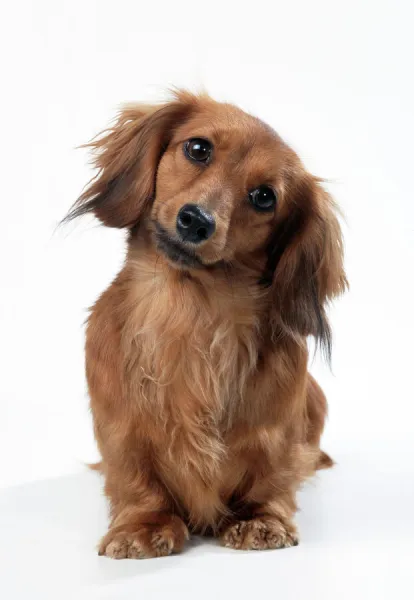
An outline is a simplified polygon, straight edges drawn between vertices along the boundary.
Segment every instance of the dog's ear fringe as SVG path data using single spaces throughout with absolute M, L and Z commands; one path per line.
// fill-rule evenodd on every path
M 320 185 L 321 180 L 307 174 L 290 190 L 292 206 L 290 214 L 278 227 L 269 248 L 266 284 L 272 288 L 272 295 L 275 308 L 273 326 L 293 338 L 298 337 L 298 341 L 303 340 L 303 336 L 312 336 L 315 341 L 315 352 L 320 351 L 324 359 L 331 365 L 332 355 L 332 332 L 325 309 L 332 299 L 341 294 L 347 289 L 348 283 L 343 268 L 343 239 L 337 216 L 339 212 L 332 198 Z
M 319 351 L 326 362 L 331 366 L 332 360 L 332 330 L 325 311 L 325 308 L 321 306 L 317 296 L 316 282 L 312 282 L 312 294 L 314 301 L 314 309 L 317 323 L 315 332 L 313 336 L 315 340 L 315 352 Z
M 89 191 L 94 182 L 100 178 L 101 171 L 98 172 L 88 183 L 85 187 L 85 190 L 75 202 L 65 217 L 61 220 L 60 225 L 65 225 L 76 219 L 84 216 L 88 214 L 92 214 L 95 215 L 97 209 L 102 207 L 110 196 L 112 189 L 116 182 L 115 179 L 107 185 L 107 190 L 106 194 L 98 194 L 98 193 L 91 197 Z

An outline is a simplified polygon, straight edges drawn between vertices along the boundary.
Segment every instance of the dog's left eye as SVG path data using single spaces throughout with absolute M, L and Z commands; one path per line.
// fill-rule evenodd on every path
M 212 144 L 208 140 L 200 138 L 193 138 L 184 143 L 184 151 L 187 157 L 193 161 L 206 164 L 210 160 L 212 152 Z
M 249 201 L 257 211 L 261 212 L 265 212 L 273 210 L 277 199 L 275 191 L 270 187 L 266 185 L 262 185 L 257 188 L 249 192 Z

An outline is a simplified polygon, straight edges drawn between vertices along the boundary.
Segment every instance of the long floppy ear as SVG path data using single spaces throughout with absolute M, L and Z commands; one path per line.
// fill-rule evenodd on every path
M 343 241 L 334 203 L 331 197 L 321 186 L 318 180 L 307 174 L 290 189 L 290 214 L 278 225 L 269 249 L 269 267 L 273 273 L 271 288 L 273 307 L 273 326 L 295 335 L 315 337 L 329 359 L 331 354 L 331 332 L 325 309 L 327 303 L 336 296 L 344 292 L 348 284 L 343 265 Z
M 130 227 L 136 224 L 149 206 L 154 195 L 156 174 L 158 163 L 170 140 L 175 126 L 184 121 L 196 103 L 196 97 L 186 92 L 177 92 L 173 101 L 159 106 L 131 105 L 122 109 L 114 126 L 88 144 L 94 155 L 94 165 L 99 171 L 75 203 L 64 221 L 68 221 L 87 213 L 92 213 L 105 225 L 119 228 Z

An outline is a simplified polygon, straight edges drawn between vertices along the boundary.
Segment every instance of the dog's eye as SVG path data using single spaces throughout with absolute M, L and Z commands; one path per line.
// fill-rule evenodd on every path
M 249 201 L 257 211 L 261 212 L 265 212 L 273 210 L 277 199 L 275 191 L 267 185 L 262 185 L 257 188 L 249 192 Z
M 210 160 L 212 152 L 212 144 L 208 140 L 200 138 L 193 138 L 184 143 L 184 151 L 187 157 L 193 161 L 206 164 Z

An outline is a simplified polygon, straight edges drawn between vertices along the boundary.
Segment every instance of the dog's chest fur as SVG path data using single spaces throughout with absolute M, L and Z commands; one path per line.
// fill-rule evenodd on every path
M 257 363 L 259 338 L 259 325 L 254 305 L 255 301 L 254 292 L 232 289 L 230 282 L 217 280 L 212 291 L 198 281 L 165 267 L 154 272 L 140 264 L 136 270 L 135 283 L 128 299 L 131 305 L 123 331 L 122 344 L 132 385 L 136 387 L 140 403 L 150 402 L 153 414 L 167 412 L 170 419 L 182 420 L 176 412 L 183 414 L 183 408 L 188 407 L 199 419 L 202 415 L 217 424 L 232 412 L 232 404 L 236 405 L 243 396 L 246 380 L 255 368 Z
M 245 401 L 246 384 L 257 366 L 259 343 L 259 325 L 254 307 L 255 300 L 254 291 L 232 289 L 230 283 L 217 279 L 213 294 L 199 282 L 184 276 L 170 268 L 159 268 L 154 271 L 154 266 L 143 262 L 134 264 L 134 285 L 130 286 L 124 313 L 127 317 L 122 334 L 122 351 L 124 356 L 129 397 L 154 425 L 154 437 L 158 437 L 158 455 L 159 467 L 168 478 L 169 465 L 174 464 L 174 473 L 182 472 L 200 479 L 208 486 L 214 480 L 217 484 L 223 475 L 223 465 L 228 458 L 225 440 L 226 434 L 238 419 L 238 412 Z

